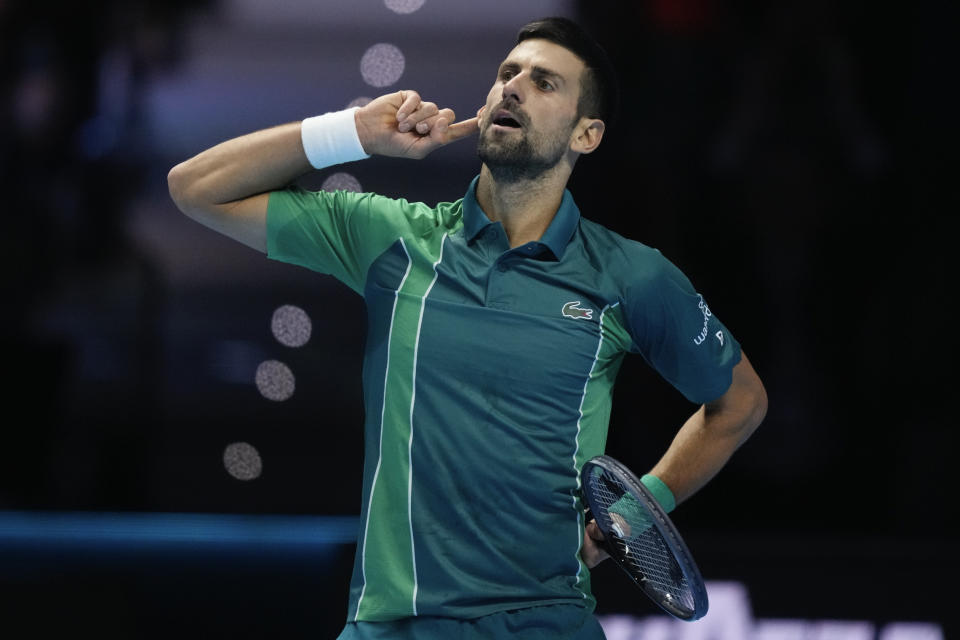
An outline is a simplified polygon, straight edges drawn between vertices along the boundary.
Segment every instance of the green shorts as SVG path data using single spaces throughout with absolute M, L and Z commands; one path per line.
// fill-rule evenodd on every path
M 460 619 L 429 617 L 415 617 L 389 622 L 349 622 L 336 640 L 494 640 L 498 639 L 539 640 L 605 640 L 605 635 L 596 617 L 588 609 L 571 605 L 548 605 L 495 613 L 475 619 Z

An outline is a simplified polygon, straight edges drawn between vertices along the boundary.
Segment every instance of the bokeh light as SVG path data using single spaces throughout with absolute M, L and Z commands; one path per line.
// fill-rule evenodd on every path
M 386 43 L 381 43 L 371 46 L 364 54 L 360 63 L 361 74 L 365 82 L 374 87 L 383 88 L 396 83 L 403 74 L 405 66 L 405 59 L 403 53 L 396 46 Z
M 368 104 L 372 101 L 372 98 L 365 96 L 359 96 L 349 102 L 346 106 L 346 108 L 358 107 L 362 107 Z
M 262 463 L 259 453 L 256 448 L 245 442 L 237 442 L 229 445 L 224 449 L 223 462 L 228 473 L 236 479 L 246 481 L 258 478 L 262 472 Z
M 255 376 L 256 385 L 261 394 L 267 399 L 275 401 L 285 401 L 293 395 L 295 388 L 295 381 L 294 374 L 287 365 L 275 360 L 263 361 L 258 367 Z
M 426 0 L 385 0 L 386 7 L 398 14 L 407 14 L 412 13 L 420 9 L 424 4 Z
M 337 172 L 326 178 L 322 184 L 323 191 L 332 191 L 341 190 L 354 192 L 358 193 L 362 192 L 362 187 L 359 181 L 351 174 L 344 172 Z
M 278 342 L 289 347 L 301 347 L 307 343 L 311 337 L 312 325 L 310 318 L 304 310 L 294 305 L 284 305 L 274 311 L 271 321 L 271 330 Z

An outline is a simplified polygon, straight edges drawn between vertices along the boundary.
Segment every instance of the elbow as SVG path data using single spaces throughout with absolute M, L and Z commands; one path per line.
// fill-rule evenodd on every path
M 740 418 L 739 422 L 741 427 L 741 441 L 750 436 L 766 417 L 769 403 L 767 393 L 763 383 L 744 354 L 741 362 L 735 367 L 733 383 L 727 397 L 729 401 L 727 407 L 735 412 Z
M 766 416 L 768 408 L 768 396 L 764 386 L 758 379 L 754 389 L 751 394 L 752 400 L 752 406 L 748 417 L 749 431 L 751 433 L 762 423 Z
M 188 160 L 175 166 L 168 172 L 167 179 L 168 192 L 173 202 L 182 213 L 192 218 L 196 218 L 196 212 L 202 209 L 202 202 L 198 195 L 198 180 L 191 168 Z
M 189 179 L 188 172 L 184 166 L 185 163 L 180 163 L 172 168 L 168 173 L 167 178 L 168 191 L 171 198 L 179 210 L 185 213 L 188 213 L 187 198 Z
M 741 377 L 736 400 L 732 405 L 740 416 L 742 439 L 749 437 L 764 420 L 768 409 L 768 397 L 765 387 L 757 374 L 751 370 L 750 374 Z
M 735 377 L 733 385 L 725 394 L 715 401 L 704 405 L 705 414 L 707 418 L 716 428 L 741 444 L 752 435 L 766 417 L 768 406 L 768 397 L 764 386 L 751 367 L 740 370 Z

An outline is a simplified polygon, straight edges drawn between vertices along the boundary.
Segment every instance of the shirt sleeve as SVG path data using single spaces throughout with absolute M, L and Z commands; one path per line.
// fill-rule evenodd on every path
M 428 209 L 374 194 L 343 191 L 309 191 L 295 186 L 270 193 L 267 215 L 267 256 L 272 259 L 305 267 L 318 272 L 332 275 L 355 291 L 362 294 L 368 270 L 376 258 L 401 237 L 409 232 L 416 219 L 430 214 Z
M 628 287 L 626 301 L 627 320 L 636 351 L 640 353 L 653 368 L 693 403 L 702 404 L 716 399 L 728 390 L 732 380 L 732 369 L 741 360 L 741 347 L 732 334 L 711 311 L 706 301 L 683 273 L 657 250 L 644 247 L 648 255 L 644 256 L 643 265 Z

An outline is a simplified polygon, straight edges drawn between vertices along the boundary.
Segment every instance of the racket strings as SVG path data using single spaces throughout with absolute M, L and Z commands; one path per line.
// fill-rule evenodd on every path
M 621 562 L 625 564 L 628 571 L 633 577 L 642 576 L 640 583 L 644 589 L 656 593 L 675 607 L 692 612 L 695 608 L 694 595 L 685 574 L 665 540 L 659 528 L 654 525 L 654 515 L 624 487 L 617 478 L 601 473 L 590 477 L 595 495 L 600 504 L 594 514 L 601 529 L 612 545 L 619 549 Z

